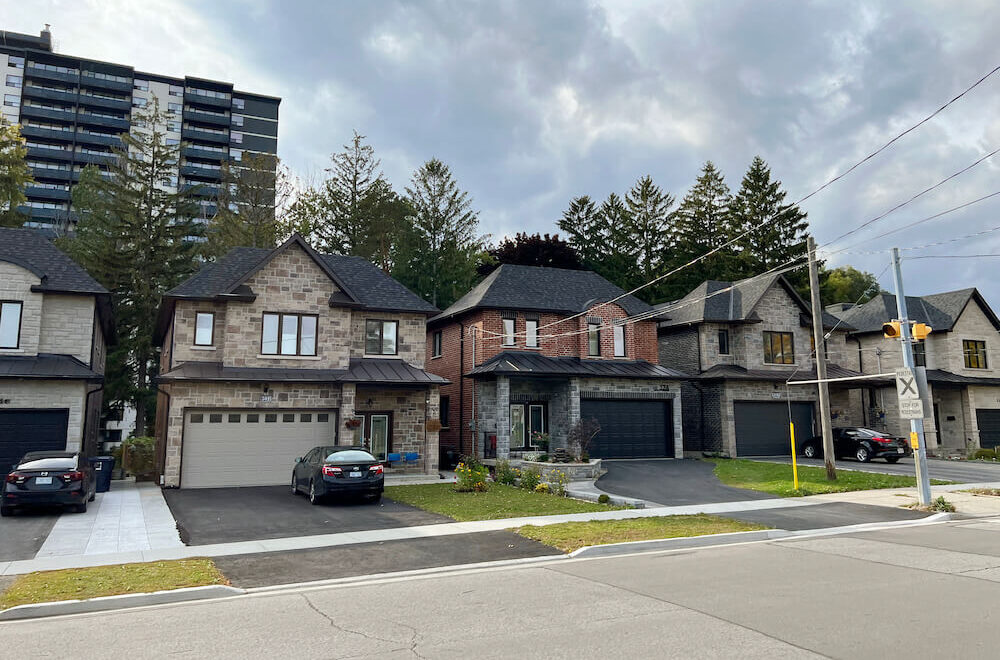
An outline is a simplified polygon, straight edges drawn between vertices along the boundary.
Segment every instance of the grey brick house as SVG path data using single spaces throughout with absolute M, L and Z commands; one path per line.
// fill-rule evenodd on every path
M 501 458 L 516 457 L 535 448 L 532 442 L 535 433 L 549 433 L 552 449 L 565 446 L 569 431 L 580 418 L 596 419 L 601 427 L 589 454 L 606 458 L 680 456 L 682 444 L 680 382 L 686 374 L 657 364 L 656 321 L 653 308 L 593 272 L 506 264 L 499 267 L 449 308 L 428 322 L 428 369 L 451 382 L 442 388 L 442 445 L 453 457 L 469 454 Z
M 106 346 L 114 341 L 109 293 L 38 230 L 0 228 L 0 475 L 4 473 L 29 450 L 81 450 L 89 454 L 96 453 L 96 439 L 102 400 Z
M 659 363 L 694 375 L 683 386 L 685 452 L 722 452 L 731 456 L 790 454 L 789 415 L 795 423 L 798 440 L 817 433 L 817 388 L 813 385 L 786 386 L 785 382 L 816 379 L 812 348 L 812 311 L 783 276 L 777 275 L 734 282 L 705 281 L 681 300 L 657 306 L 666 318 L 658 323 Z M 825 346 L 829 378 L 859 376 L 857 350 L 847 348 L 848 332 L 853 326 L 824 311 L 822 320 L 829 336 Z M 848 388 L 859 387 L 855 382 L 844 385 L 831 384 L 831 406 L 835 426 L 860 423 L 860 404 L 848 397 Z
M 162 347 L 157 413 L 158 463 L 164 486 L 184 488 L 287 483 L 295 459 L 316 445 L 365 445 L 393 471 L 438 472 L 438 386 L 448 381 L 424 371 L 426 318 L 439 311 L 362 258 L 317 253 L 297 234 L 275 249 L 236 248 L 163 296 L 155 339 Z
M 925 341 L 914 344 L 915 363 L 926 368 L 932 406 L 924 423 L 928 450 L 944 454 L 964 454 L 971 449 L 1000 447 L 1000 356 L 996 353 L 1000 345 L 1000 320 L 976 288 L 966 289 L 918 297 L 907 296 L 908 314 L 912 320 L 933 326 L 933 332 Z M 858 307 L 834 306 L 829 308 L 853 327 L 848 339 L 860 359 L 860 370 L 866 373 L 890 373 L 902 365 L 902 348 L 899 340 L 887 339 L 882 335 L 882 324 L 898 317 L 894 294 L 883 293 Z M 850 392 L 851 406 L 863 412 L 865 424 L 899 435 L 906 435 L 909 431 L 908 421 L 899 419 L 895 387 L 874 385 Z

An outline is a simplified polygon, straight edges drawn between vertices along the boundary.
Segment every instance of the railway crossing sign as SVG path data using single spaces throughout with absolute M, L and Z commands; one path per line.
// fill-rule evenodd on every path
M 900 415 L 901 419 L 923 419 L 924 415 L 923 406 L 916 380 L 912 368 L 901 368 L 896 370 L 896 384 Z

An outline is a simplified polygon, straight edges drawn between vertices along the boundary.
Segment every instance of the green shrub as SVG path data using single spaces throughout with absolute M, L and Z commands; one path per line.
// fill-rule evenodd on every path
M 939 496 L 929 506 L 930 510 L 944 512 L 953 512 L 956 510 L 954 506 L 946 500 L 943 496 Z
M 549 460 L 549 455 L 543 453 L 538 456 L 537 459 L 538 462 L 548 462 Z
M 536 468 L 532 467 L 519 471 L 520 481 L 520 486 L 527 490 L 534 490 L 539 483 L 540 483 L 541 477 L 540 471 Z
M 566 487 L 569 480 L 567 474 L 561 470 L 556 469 L 550 471 L 548 475 L 548 481 L 551 487 L 552 492 L 561 496 L 566 496 Z
M 500 484 L 509 485 L 515 485 L 516 483 L 517 475 L 515 469 L 511 467 L 509 460 L 501 460 L 497 462 L 495 474 L 495 481 Z
M 132 437 L 122 442 L 122 461 L 125 471 L 139 478 L 149 477 L 156 471 L 155 448 L 155 439 L 151 437 Z
M 550 489 L 549 484 L 544 482 L 539 482 L 534 488 L 534 492 L 539 493 L 549 493 Z
M 487 477 L 488 479 L 488 468 L 477 461 L 473 460 L 468 463 L 463 462 L 456 465 L 456 484 L 454 490 L 460 492 L 484 492 L 488 490 Z
M 608 504 L 610 501 L 610 497 L 608 494 L 604 493 L 598 497 L 598 503 L 604 504 Z
M 995 450 L 991 449 L 979 449 L 974 452 L 973 457 L 974 459 L 989 460 L 997 460 L 997 454 Z

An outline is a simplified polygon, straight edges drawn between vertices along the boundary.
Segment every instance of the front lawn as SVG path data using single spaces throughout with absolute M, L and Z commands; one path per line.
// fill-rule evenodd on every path
M 837 468 L 837 481 L 827 481 L 825 468 L 806 466 L 798 466 L 800 490 L 793 489 L 793 474 L 791 464 L 782 464 L 740 459 L 706 459 L 715 463 L 715 474 L 724 484 L 735 487 L 766 492 L 783 497 L 802 496 L 829 493 L 891 488 L 914 487 L 916 482 L 914 477 L 858 471 Z M 932 479 L 931 484 L 938 485 L 950 482 Z
M 537 493 L 506 485 L 491 483 L 488 492 L 455 492 L 452 484 L 432 484 L 389 486 L 385 487 L 385 496 L 395 501 L 447 516 L 459 521 L 489 520 L 530 516 L 596 512 L 622 508 L 596 503 L 582 501 L 545 493 Z
M 762 530 L 770 527 L 706 514 L 698 514 L 600 521 L 572 522 L 541 526 L 523 526 L 515 530 L 518 534 L 556 548 L 568 553 L 586 546 L 638 541 Z
M 0 610 L 26 604 L 67 600 L 82 600 L 96 597 L 177 589 L 187 587 L 223 584 L 229 584 L 227 580 L 210 559 L 199 558 L 178 560 L 151 562 L 37 572 L 20 576 L 0 597 Z

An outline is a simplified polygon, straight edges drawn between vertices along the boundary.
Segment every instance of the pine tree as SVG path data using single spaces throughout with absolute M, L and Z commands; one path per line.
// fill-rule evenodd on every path
M 65 248 L 91 275 L 112 292 L 118 343 L 107 358 L 106 400 L 111 404 L 131 403 L 137 410 L 136 433 L 145 436 L 150 412 L 156 404 L 153 380 L 157 372 L 158 350 L 153 344 L 154 326 L 162 294 L 190 275 L 197 267 L 201 244 L 195 240 L 203 233 L 203 226 L 193 220 L 198 210 L 189 190 L 170 187 L 181 148 L 166 144 L 163 128 L 168 118 L 155 101 L 151 107 L 132 116 L 137 129 L 122 136 L 123 147 L 115 149 L 104 173 L 93 166 L 86 167 L 73 191 L 73 205 L 80 218 L 73 238 L 61 239 Z
M 684 268 L 673 276 L 666 278 L 664 289 L 671 300 L 681 297 L 707 279 L 727 280 L 732 276 L 732 248 L 725 248 L 692 265 L 684 267 L 690 261 L 703 256 L 728 242 L 730 234 L 730 222 L 729 211 L 731 196 L 722 174 L 710 160 L 704 166 L 694 185 L 684 198 L 676 214 L 676 242 L 674 247 L 668 250 L 665 259 L 667 272 L 680 267 Z
M 797 207 L 784 202 L 787 192 L 781 188 L 781 181 L 772 180 L 770 169 L 758 155 L 753 160 L 742 180 L 741 188 L 731 202 L 732 225 L 730 230 L 732 238 L 747 233 L 736 242 L 738 257 L 736 261 L 739 276 L 749 277 L 782 265 L 794 258 L 805 254 L 805 241 L 808 229 L 807 216 Z M 796 286 L 804 285 L 808 277 L 803 268 L 785 275 Z
M 600 241 L 600 256 L 593 268 L 600 275 L 625 290 L 630 290 L 641 284 L 640 266 L 637 262 L 637 249 L 631 230 L 633 221 L 628 207 L 623 198 L 616 193 L 611 193 L 601 205 L 598 214 L 597 234 Z
M 584 267 L 588 269 L 594 269 L 600 260 L 603 254 L 602 238 L 600 234 L 601 218 L 596 204 L 590 197 L 585 195 L 571 200 L 568 208 L 558 222 L 558 226 L 565 234 L 570 245 L 579 255 Z
M 240 162 L 227 162 L 223 167 L 217 213 L 211 225 L 208 236 L 210 253 L 220 257 L 234 247 L 274 247 L 281 234 L 282 218 L 291 195 L 291 183 L 287 172 L 274 156 L 246 153 Z
M 674 241 L 673 229 L 671 225 L 673 218 L 672 208 L 675 201 L 673 196 L 662 191 L 648 175 L 639 179 L 626 196 L 626 205 L 628 209 L 628 233 L 634 245 L 638 279 L 636 285 L 650 282 L 664 272 L 664 255 L 672 248 Z M 651 302 L 658 302 L 662 301 L 663 283 L 658 283 L 647 287 L 638 292 L 638 296 Z
M 405 238 L 398 243 L 396 267 L 393 276 L 435 306 L 445 308 L 468 290 L 475 281 L 477 259 L 483 250 L 483 239 L 477 235 L 478 212 L 473 209 L 468 193 L 459 189 L 449 167 L 434 157 L 422 165 L 412 176 L 411 185 L 406 188 L 407 201 L 414 211 L 405 230 Z
M 6 123 L 5 119 L 0 119 L 0 226 L 9 227 L 20 227 L 27 219 L 17 208 L 27 201 L 23 191 L 33 180 L 26 162 L 27 151 L 24 138 L 20 135 L 19 126 Z
M 357 249 L 356 253 L 373 262 L 388 274 L 394 270 L 400 241 L 407 226 L 408 219 L 414 215 L 414 211 L 408 200 L 398 195 L 387 181 L 381 180 L 369 187 L 360 203 L 358 211 L 367 228 L 363 242 Z

